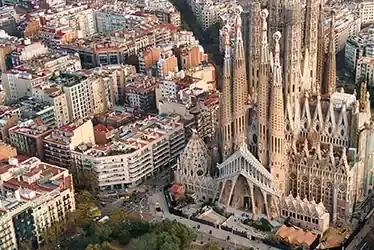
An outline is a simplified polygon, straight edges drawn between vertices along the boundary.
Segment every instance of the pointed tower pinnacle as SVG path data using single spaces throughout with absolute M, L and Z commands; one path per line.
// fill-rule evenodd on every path
M 361 83 L 360 90 L 360 96 L 359 105 L 360 103 L 359 111 L 362 112 L 368 112 L 368 107 L 371 107 L 368 105 L 367 94 L 367 85 L 366 81 L 362 81 Z
M 323 74 L 324 70 L 325 54 L 325 45 L 324 24 L 324 16 L 323 3 L 321 2 L 319 6 L 319 10 L 318 29 L 318 41 L 317 62 L 316 83 L 315 95 L 316 93 L 316 95 L 321 93 L 321 89 L 323 85 Z
M 261 11 L 262 26 L 261 43 L 259 75 L 258 96 L 258 155 L 259 159 L 263 166 L 268 166 L 268 136 L 267 129 L 268 131 L 269 106 L 268 108 L 269 100 L 269 56 L 267 34 L 267 22 L 268 12 L 266 8 Z
M 289 118 L 293 120 L 294 126 L 294 130 L 299 130 L 300 128 L 300 117 L 298 116 L 300 107 L 297 103 L 301 96 L 302 85 L 301 72 L 301 60 L 302 56 L 301 51 L 302 35 L 302 31 L 301 27 L 302 19 L 301 15 L 302 11 L 300 0 L 291 0 L 286 2 L 286 29 L 284 34 L 286 38 L 284 61 L 284 69 L 285 73 L 284 80 L 285 97 L 290 98 L 290 105 L 291 113 Z M 293 132 L 297 134 L 297 131 Z
M 269 108 L 270 112 L 270 127 L 269 131 L 270 137 L 269 147 L 270 153 L 270 170 L 273 176 L 274 184 L 275 187 L 285 193 L 286 187 L 286 172 L 284 168 L 285 153 L 284 144 L 285 146 L 284 104 L 283 97 L 282 70 L 280 63 L 280 50 L 279 41 L 281 38 L 281 32 L 276 32 L 273 36 L 275 43 L 274 60 L 273 67 L 273 71 L 270 106 Z
M 305 17 L 306 17 L 304 28 L 304 33 L 305 35 L 303 45 L 304 43 L 304 60 L 303 65 L 305 73 L 304 74 L 304 79 L 303 86 L 305 90 L 309 91 L 313 94 L 315 94 L 316 88 L 316 80 L 317 64 L 318 42 L 318 26 L 319 4 L 319 0 L 307 0 L 306 13 Z M 306 53 L 309 53 L 307 58 Z
M 233 80 L 232 84 L 233 92 L 233 118 L 234 140 L 234 150 L 239 150 L 243 144 L 246 137 L 246 131 L 247 125 L 246 118 L 246 103 L 248 94 L 246 73 L 245 56 L 242 34 L 241 30 L 242 26 L 242 18 L 241 20 L 242 6 L 237 6 L 235 10 L 236 16 L 235 37 L 234 41 L 233 56 Z
M 230 27 L 225 26 L 223 29 L 225 36 L 225 46 L 224 65 L 223 72 L 222 93 L 220 99 L 220 112 L 221 134 L 221 146 L 220 144 L 221 154 L 224 161 L 227 158 L 232 154 L 233 150 L 233 131 L 232 124 L 233 120 L 232 113 L 233 109 L 232 104 L 232 86 L 231 82 L 232 78 L 231 71 L 232 64 L 231 60 L 230 35 Z
M 323 94 L 325 94 L 329 95 L 329 96 L 335 92 L 336 88 L 336 62 L 335 41 L 335 13 L 333 10 L 331 13 L 331 22 L 329 38 L 329 44 L 326 64 L 323 85 Z

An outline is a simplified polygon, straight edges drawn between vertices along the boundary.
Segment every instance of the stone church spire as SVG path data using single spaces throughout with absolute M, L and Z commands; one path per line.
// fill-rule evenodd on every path
M 232 104 L 232 95 L 233 91 L 231 81 L 232 83 L 232 77 L 231 70 L 232 64 L 231 59 L 230 36 L 229 32 L 231 27 L 224 27 L 225 40 L 225 44 L 224 65 L 223 70 L 222 93 L 220 99 L 220 108 L 221 146 L 220 144 L 222 158 L 224 160 L 232 154 L 233 150 L 233 130 L 232 125 L 233 120 L 232 113 L 233 109 Z
M 234 140 L 234 150 L 239 150 L 241 146 L 245 143 L 247 123 L 245 118 L 246 116 L 247 87 L 246 69 L 245 60 L 245 55 L 242 34 L 241 30 L 242 26 L 242 22 L 241 17 L 242 9 L 239 5 L 235 10 L 236 16 L 235 36 L 233 48 L 233 56 L 232 65 L 233 71 L 232 75 L 233 103 L 233 118 Z
M 284 192 L 286 189 L 286 172 L 284 168 L 285 152 L 284 146 L 285 144 L 284 105 L 283 96 L 282 69 L 280 63 L 280 50 L 279 41 L 281 38 L 280 32 L 275 32 L 273 36 L 275 43 L 274 60 L 272 70 L 272 83 L 270 101 L 270 123 L 269 134 L 270 139 L 269 143 L 270 157 L 270 170 L 273 176 L 274 182 L 275 187 Z
M 261 10 L 262 28 L 261 40 L 260 61 L 259 73 L 258 96 L 258 155 L 259 159 L 263 166 L 268 166 L 268 136 L 267 132 L 268 128 L 269 96 L 269 53 L 267 35 L 267 21 L 268 13 L 267 9 Z
M 304 35 L 305 33 L 304 42 L 304 64 L 303 62 L 304 68 L 304 79 L 308 81 L 303 83 L 304 89 L 312 93 L 312 94 L 316 94 L 316 80 L 317 62 L 318 40 L 318 19 L 319 7 L 318 0 L 307 0 L 306 12 L 304 28 Z
M 291 114 L 295 129 L 299 129 L 300 125 L 300 117 L 298 116 L 300 107 L 297 103 L 300 97 L 301 83 L 301 44 L 302 40 L 301 27 L 302 20 L 301 15 L 301 9 L 300 0 L 291 0 L 287 2 L 286 9 L 286 29 L 285 62 L 284 60 L 285 68 L 285 96 L 290 98 Z M 295 130 L 294 133 L 298 133 Z
M 323 86 L 323 94 L 331 95 L 331 94 L 335 92 L 336 88 L 336 62 L 335 41 L 335 13 L 333 10 L 331 13 L 331 21 L 329 39 L 328 53 L 327 56 L 325 68 Z
M 247 73 L 248 79 L 248 91 L 250 96 L 253 101 L 258 93 L 258 76 L 255 72 L 259 71 L 260 57 L 260 51 L 259 49 L 261 45 L 261 30 L 257 27 L 260 27 L 262 19 L 260 15 L 261 11 L 261 3 L 258 1 L 254 1 L 249 3 L 250 4 L 249 13 L 249 31 L 248 48 L 249 52 L 248 53 L 247 63 L 248 63 L 247 67 L 248 71 Z
M 319 6 L 318 30 L 318 43 L 317 60 L 317 64 L 316 81 L 315 85 L 316 89 L 316 93 L 315 94 L 317 95 L 321 93 L 321 88 L 323 84 L 323 74 L 324 70 L 325 54 L 325 46 L 324 25 L 324 16 L 323 3 L 321 2 Z

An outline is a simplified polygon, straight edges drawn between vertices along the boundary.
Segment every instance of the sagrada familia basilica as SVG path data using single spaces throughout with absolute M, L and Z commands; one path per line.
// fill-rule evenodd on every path
M 264 213 L 270 218 L 293 216 L 300 220 L 311 223 L 322 214 L 329 213 L 329 223 L 333 224 L 350 219 L 356 202 L 364 198 L 372 187 L 368 177 L 372 167 L 368 164 L 372 152 L 370 141 L 372 131 L 370 105 L 370 97 L 363 80 L 358 93 L 344 93 L 344 88 L 336 88 L 336 74 L 334 20 L 332 12 L 331 31 L 326 51 L 323 23 L 323 8 L 321 2 L 314 0 L 307 0 L 306 6 L 302 7 L 299 0 L 287 1 L 269 1 L 267 9 L 257 2 L 251 3 L 250 26 L 250 37 L 243 37 L 242 16 L 242 7 L 237 7 L 231 12 L 232 18 L 222 28 L 224 52 L 223 76 L 221 85 L 219 143 L 215 149 L 219 150 L 220 159 L 213 159 L 216 154 L 210 152 L 204 142 L 194 133 L 181 156 L 175 175 L 177 182 L 185 185 L 187 191 L 193 192 L 201 199 L 212 199 L 223 206 L 250 212 L 254 215 Z M 288 214 L 290 207 L 294 207 L 294 212 Z M 243 46 L 249 42 L 248 51 Z

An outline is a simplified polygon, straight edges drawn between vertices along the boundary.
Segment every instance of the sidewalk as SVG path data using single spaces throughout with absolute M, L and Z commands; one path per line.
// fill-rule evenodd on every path
M 151 197 L 152 203 L 158 202 L 164 212 L 163 217 L 171 220 L 175 220 L 186 225 L 187 226 L 197 231 L 195 232 L 211 235 L 211 242 L 216 240 L 219 244 L 220 241 L 227 241 L 227 236 L 229 236 L 229 243 L 240 246 L 247 247 L 252 247 L 256 249 L 263 250 L 270 250 L 278 248 L 271 247 L 263 243 L 256 240 L 250 240 L 246 238 L 239 236 L 227 231 L 219 229 L 194 221 L 181 217 L 179 217 L 169 213 L 165 198 L 162 192 L 153 194 Z M 154 209 L 151 209 L 154 216 L 161 216 L 157 215 Z M 199 224 L 200 228 L 198 230 L 197 228 Z M 211 230 L 212 234 L 209 234 Z

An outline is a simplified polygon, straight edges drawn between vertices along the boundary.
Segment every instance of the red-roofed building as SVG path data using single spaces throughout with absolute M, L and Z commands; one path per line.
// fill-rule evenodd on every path
M 95 139 L 92 121 L 88 120 L 78 125 L 73 123 L 64 125 L 58 128 L 54 129 L 50 135 L 44 138 L 45 156 L 47 162 L 68 168 L 72 167 L 71 166 L 71 151 L 81 144 L 95 144 Z
M 101 145 L 105 144 L 109 142 L 110 138 L 114 136 L 115 129 L 111 126 L 106 126 L 103 124 L 99 124 L 94 127 L 94 129 L 95 143 Z

